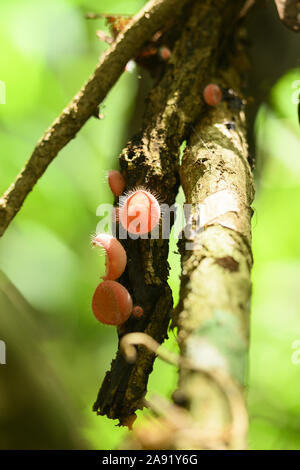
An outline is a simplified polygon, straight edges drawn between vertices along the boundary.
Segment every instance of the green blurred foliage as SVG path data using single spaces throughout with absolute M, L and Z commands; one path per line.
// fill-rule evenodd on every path
M 300 240 L 299 236 L 300 224 L 300 135 L 295 98 L 295 90 L 300 91 L 300 71 L 295 69 L 288 72 L 277 82 L 271 91 L 269 102 L 261 107 L 256 120 L 257 156 L 261 174 L 254 204 L 255 213 L 253 219 L 253 250 L 254 254 L 253 291 L 251 326 L 250 371 L 248 382 L 248 398 L 250 409 L 250 444 L 252 448 L 263 449 L 300 449 L 299 417 L 300 409 L 299 391 L 300 385 L 299 376 L 300 364 L 292 360 L 293 354 L 298 351 L 293 346 L 294 341 L 300 339 Z
M 93 317 L 90 306 L 92 294 L 104 269 L 104 259 L 90 248 L 90 238 L 99 220 L 96 215 L 96 207 L 101 203 L 113 202 L 106 181 L 106 170 L 118 167 L 118 154 L 126 140 L 127 126 L 132 114 L 139 81 L 138 73 L 124 73 L 101 107 L 104 120 L 90 119 L 74 140 L 60 152 L 32 193 L 0 242 L 0 267 L 16 288 L 9 302 L 0 303 L 0 340 L 3 320 L 19 311 L 16 307 L 20 292 L 31 306 L 35 322 L 30 339 L 29 317 L 20 315 L 21 333 L 10 328 L 7 365 L 0 368 L 0 411 L 4 409 L 6 396 L 1 375 L 6 369 L 11 382 L 6 386 L 17 387 L 23 382 L 28 416 L 35 412 L 31 389 L 17 369 L 10 368 L 10 359 L 24 349 L 22 371 L 36 383 L 35 400 L 39 397 L 44 407 L 50 406 L 55 419 L 48 425 L 44 419 L 45 434 L 59 428 L 62 409 L 66 410 L 65 418 L 75 428 L 72 444 L 93 449 L 111 449 L 116 447 L 127 431 L 116 426 L 116 422 L 95 415 L 91 410 L 100 384 L 116 351 L 117 339 L 114 329 L 100 324 Z M 293 101 L 293 83 L 300 78 L 299 71 L 291 70 L 272 89 L 269 102 L 261 107 L 256 124 L 258 152 L 260 175 L 253 222 L 254 260 L 250 363 L 248 383 L 248 397 L 251 418 L 250 439 L 251 448 L 300 448 L 298 417 L 300 412 L 299 387 L 299 366 L 292 363 L 292 342 L 300 338 L 300 293 L 299 286 L 300 270 L 299 213 L 300 197 L 299 128 L 296 119 L 296 105 Z M 134 13 L 144 4 L 142 0 L 129 0 L 102 1 L 100 6 L 89 0 L 14 0 L 7 2 L 1 1 L 0 6 L 1 29 L 0 78 L 6 85 L 6 105 L 0 105 L 0 193 L 4 191 L 13 180 L 30 154 L 36 141 L 86 80 L 106 47 L 96 39 L 95 30 L 107 28 L 103 20 L 87 21 L 83 15 L 90 11 Z M 159 393 L 169 397 L 176 387 L 177 370 L 157 359 L 149 384 L 149 393 Z M 180 264 L 175 240 L 171 239 L 169 260 L 172 268 L 169 280 L 176 304 L 178 300 Z M 8 444 L 8 429 L 26 416 L 0 414 L 0 433 L 6 433 L 7 441 L 2 447 L 13 446 L 14 439 Z M 36 428 L 39 424 L 33 420 L 26 433 L 32 433 L 32 443 L 24 442 L 24 446 L 35 448 Z M 177 351 L 175 335 L 171 333 L 165 347 Z M 62 438 L 61 447 L 71 447 L 70 438 Z M 56 409 L 52 402 L 57 392 L 59 396 Z M 2 286 L 3 300 L 7 297 L 6 288 Z M 50 388 L 42 385 L 48 382 L 53 375 Z M 138 412 L 139 420 L 148 412 Z M 182 191 L 177 199 L 183 201 Z

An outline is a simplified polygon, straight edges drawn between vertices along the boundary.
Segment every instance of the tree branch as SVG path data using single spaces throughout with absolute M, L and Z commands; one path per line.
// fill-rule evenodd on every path
M 143 344 L 162 358 L 179 366 L 180 376 L 179 389 L 173 395 L 174 404 L 150 399 L 148 406 L 159 413 L 159 418 L 136 427 L 132 435 L 124 444 L 125 449 L 244 449 L 247 445 L 247 429 L 248 421 L 243 390 L 248 348 L 249 312 L 251 289 L 250 273 L 252 265 L 251 240 L 251 205 L 254 195 L 253 178 L 248 159 L 244 112 L 235 100 L 221 103 L 216 108 L 211 108 L 205 117 L 199 120 L 195 130 L 188 140 L 180 169 L 180 177 L 187 203 L 192 205 L 194 218 L 198 217 L 201 204 L 201 229 L 179 243 L 182 260 L 182 277 L 180 303 L 173 318 L 173 327 L 178 326 L 181 356 L 177 357 L 162 349 L 150 338 L 135 333 L 120 340 L 125 355 L 131 362 L 135 357 L 132 344 Z M 240 41 L 232 41 L 229 50 L 221 59 L 227 64 L 224 68 L 217 64 L 214 80 L 226 89 L 231 88 L 241 97 L 242 69 L 246 59 Z M 234 66 L 227 65 L 233 60 Z M 192 241 L 193 246 L 186 245 Z
M 201 115 L 205 108 L 202 96 L 202 90 L 211 77 L 211 72 L 217 62 L 238 15 L 242 2 L 204 0 L 193 3 L 185 14 L 186 18 L 182 20 L 178 36 L 165 72 L 161 79 L 152 90 L 147 101 L 142 132 L 131 140 L 121 154 L 120 163 L 129 190 L 140 185 L 145 185 L 159 195 L 161 202 L 166 203 L 170 206 L 174 203 L 178 187 L 178 172 L 180 143 L 190 134 L 192 122 Z M 169 240 L 161 239 L 135 240 L 128 239 L 124 241 L 128 258 L 128 264 L 121 281 L 130 292 L 135 302 L 143 308 L 145 315 L 137 320 L 131 317 L 118 331 L 119 337 L 130 332 L 144 332 L 160 343 L 166 338 L 172 304 L 171 290 L 167 282 L 169 267 L 167 262 Z M 139 346 L 136 364 L 127 364 L 119 349 L 101 387 L 93 409 L 98 413 L 119 420 L 123 423 L 139 408 L 143 407 L 148 378 L 154 362 L 154 354 Z
M 196 212 L 196 204 L 202 204 L 204 217 L 202 221 L 202 230 L 195 235 L 193 249 L 188 249 L 184 240 L 180 241 L 180 250 L 182 257 L 182 270 L 181 301 L 173 323 L 179 328 L 179 341 L 183 356 L 191 362 L 227 376 L 227 380 L 237 391 L 236 400 L 243 401 L 243 389 L 248 348 L 250 299 L 251 293 L 251 281 L 250 276 L 252 264 L 251 241 L 251 205 L 254 194 L 252 171 L 248 162 L 244 112 L 223 103 L 210 111 L 206 118 L 199 123 L 187 146 L 183 157 L 180 176 L 187 203 L 192 204 Z M 225 436 L 223 441 L 219 442 L 218 448 L 244 449 L 247 445 L 247 429 L 245 422 L 238 424 L 239 433 L 227 435 L 231 420 L 228 405 L 213 381 L 203 374 L 180 368 L 180 390 L 200 429 L 210 429 L 216 434 L 216 443 L 221 435 Z M 218 81 L 225 87 L 229 87 L 240 93 L 240 72 L 235 67 L 223 71 Z
M 96 69 L 89 79 L 61 114 L 53 123 L 38 142 L 25 166 L 12 184 L 0 199 L 0 235 L 1 237 L 11 221 L 20 209 L 25 199 L 36 183 L 46 170 L 48 166 L 58 153 L 77 133 L 85 123 L 93 114 L 106 95 L 122 73 L 127 62 L 136 56 L 145 42 L 150 39 L 157 30 L 171 17 L 180 12 L 181 8 L 188 0 L 151 0 L 145 6 L 130 22 L 126 28 L 118 36 L 115 42 L 103 55 Z

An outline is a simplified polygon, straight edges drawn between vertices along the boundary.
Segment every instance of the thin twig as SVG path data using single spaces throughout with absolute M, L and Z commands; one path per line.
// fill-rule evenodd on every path
M 38 180 L 46 170 L 48 166 L 58 153 L 77 133 L 89 118 L 94 115 L 97 108 L 122 73 L 127 62 L 136 56 L 143 45 L 166 21 L 171 16 L 176 15 L 187 0 L 150 0 L 142 10 L 131 20 L 112 45 L 102 56 L 98 65 L 94 72 L 86 83 L 38 142 L 30 158 L 15 180 L 0 199 L 0 235 L 1 237 L 11 221 L 20 209 L 26 197 Z
M 133 332 L 135 333 L 130 333 L 123 336 L 120 342 L 120 348 L 124 354 L 126 361 L 131 364 L 136 361 L 137 353 L 135 345 L 142 345 L 146 347 L 153 352 L 164 361 L 169 363 L 173 365 L 179 365 L 180 357 L 176 354 L 166 350 L 162 348 L 158 351 L 161 346 L 156 340 L 147 334 L 138 332 Z
M 217 385 L 227 399 L 228 406 L 230 410 L 232 419 L 230 433 L 229 433 L 231 443 L 239 442 L 241 436 L 246 434 L 248 426 L 248 419 L 247 412 L 242 394 L 239 388 L 225 371 L 218 369 L 212 369 L 201 367 L 186 358 L 166 350 L 156 341 L 151 337 L 144 333 L 131 333 L 124 336 L 120 342 L 120 347 L 126 359 L 129 363 L 133 363 L 136 359 L 136 350 L 135 345 L 141 345 L 146 347 L 163 360 L 176 366 L 197 371 L 205 375 Z
M 109 14 L 105 13 L 87 13 L 85 16 L 86 19 L 92 19 L 92 20 L 96 19 L 100 19 L 119 18 L 128 18 L 132 17 L 132 15 L 126 14 L 117 14 L 113 13 Z
M 179 443 L 184 439 L 184 441 L 189 443 L 193 448 L 218 449 L 226 449 L 225 443 L 230 441 L 230 427 L 222 432 L 211 428 L 207 428 L 200 427 L 191 414 L 187 410 L 172 403 L 166 399 L 160 396 L 152 395 L 150 399 L 146 403 L 148 408 L 152 410 L 155 414 L 161 417 L 154 422 L 165 425 L 165 435 L 169 434 L 169 438 L 174 446 L 174 440 Z M 147 440 L 147 435 L 145 432 L 142 436 Z M 137 435 L 141 437 L 141 432 Z

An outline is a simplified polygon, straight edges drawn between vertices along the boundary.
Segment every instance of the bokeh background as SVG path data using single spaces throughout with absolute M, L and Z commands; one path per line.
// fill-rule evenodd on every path
M 106 179 L 107 170 L 118 167 L 118 154 L 132 132 L 137 97 L 148 78 L 143 70 L 136 69 L 131 73 L 124 73 L 101 107 L 104 120 L 90 119 L 74 140 L 62 150 L 26 201 L 21 211 L 0 241 L 0 339 L 7 343 L 7 364 L 0 366 L 0 449 L 33 448 L 114 449 L 128 432 L 116 426 L 116 422 L 95 415 L 91 409 L 100 384 L 116 351 L 117 339 L 114 328 L 98 324 L 91 311 L 91 298 L 104 268 L 104 259 L 91 249 L 90 240 L 99 220 L 95 210 L 100 203 L 113 203 Z M 253 244 L 254 258 L 250 361 L 247 383 L 247 393 L 250 412 L 250 449 L 300 449 L 300 358 L 295 341 L 300 340 L 300 139 L 295 92 L 300 89 L 299 63 L 291 59 L 282 70 L 251 86 L 258 89 L 263 97 L 255 114 L 255 136 L 257 163 L 253 226 Z M 120 0 L 95 2 L 91 0 L 0 0 L 0 79 L 6 83 L 6 104 L 0 104 L 0 194 L 11 183 L 30 154 L 35 143 L 92 72 L 105 45 L 99 42 L 95 34 L 96 29 L 105 29 L 104 20 L 86 21 L 83 15 L 89 11 L 111 13 L 134 14 L 144 5 L 142 0 Z M 157 359 L 149 385 L 149 394 L 160 393 L 169 398 L 176 386 L 177 376 L 174 368 Z M 179 288 L 179 260 L 174 239 L 170 251 L 171 274 L 169 280 L 177 303 Z M 171 333 L 166 346 L 176 351 L 175 336 Z M 291 34 L 277 23 L 286 39 Z M 143 419 L 143 413 L 138 412 L 138 422 Z

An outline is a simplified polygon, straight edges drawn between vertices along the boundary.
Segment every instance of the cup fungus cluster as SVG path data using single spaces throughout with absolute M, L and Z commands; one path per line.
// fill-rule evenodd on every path
M 114 236 L 104 233 L 95 235 L 92 241 L 93 246 L 105 251 L 105 259 L 106 273 L 102 278 L 103 280 L 97 287 L 93 296 L 92 303 L 92 309 L 95 316 L 100 322 L 110 325 L 119 325 L 127 321 L 131 314 L 138 319 L 144 314 L 142 306 L 133 306 L 133 302 L 130 294 L 125 287 L 116 281 L 123 273 L 126 267 L 127 261 L 127 257 L 126 252 L 120 242 Z M 160 219 L 160 207 L 156 197 L 152 193 L 142 188 L 130 192 L 123 197 L 118 212 L 117 218 L 119 223 L 121 223 L 124 229 L 133 234 L 140 235 L 148 233 L 156 227 Z M 108 173 L 108 182 L 113 194 L 118 197 L 123 194 L 125 187 L 125 182 L 124 178 L 120 172 L 113 170 Z

